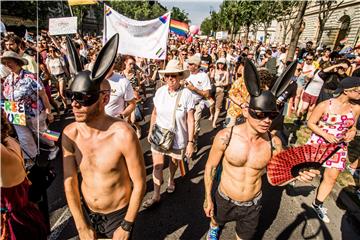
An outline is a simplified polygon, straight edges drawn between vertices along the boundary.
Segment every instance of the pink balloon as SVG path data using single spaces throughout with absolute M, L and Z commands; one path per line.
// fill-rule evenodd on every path
M 191 25 L 189 29 L 191 34 L 195 35 L 198 34 L 198 33 L 200 29 L 199 27 L 195 25 Z

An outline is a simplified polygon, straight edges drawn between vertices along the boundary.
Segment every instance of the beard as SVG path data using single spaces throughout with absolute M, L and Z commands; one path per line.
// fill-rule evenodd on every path
M 90 122 L 95 119 L 100 115 L 100 105 L 99 101 L 92 106 L 88 107 L 88 111 L 85 113 L 77 114 L 79 115 L 74 114 L 75 116 L 75 121 L 78 122 L 83 122 L 87 123 Z

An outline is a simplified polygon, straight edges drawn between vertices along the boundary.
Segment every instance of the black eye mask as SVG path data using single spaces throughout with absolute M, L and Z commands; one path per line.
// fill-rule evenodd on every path
M 100 89 L 100 85 L 102 81 L 106 76 L 110 70 L 115 60 L 117 53 L 119 38 L 119 34 L 115 34 L 104 46 L 99 53 L 98 57 L 97 57 L 92 71 L 84 70 L 83 72 L 79 56 L 73 43 L 68 36 L 67 41 L 68 57 L 71 71 L 76 74 L 74 80 L 70 86 L 71 92 L 86 93 L 97 93 Z

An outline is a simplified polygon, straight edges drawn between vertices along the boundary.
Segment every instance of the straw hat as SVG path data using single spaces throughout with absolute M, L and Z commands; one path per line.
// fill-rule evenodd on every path
M 26 60 L 26 59 L 19 56 L 16 52 L 10 51 L 5 51 L 1 57 L 0 60 L 1 58 L 1 63 L 3 63 L 3 59 L 14 59 L 18 62 L 21 62 L 23 66 L 24 65 L 28 65 L 28 60 Z
M 159 75 L 160 73 L 161 77 L 164 77 L 165 74 L 171 73 L 175 73 L 180 74 L 180 79 L 186 79 L 190 74 L 189 70 L 184 70 L 181 66 L 180 62 L 177 60 L 170 60 L 166 66 L 167 67 L 163 70 L 159 70 Z

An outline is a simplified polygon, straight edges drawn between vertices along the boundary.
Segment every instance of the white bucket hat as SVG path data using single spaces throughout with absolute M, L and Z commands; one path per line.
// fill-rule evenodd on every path
M 180 62 L 177 60 L 170 60 L 166 66 L 167 67 L 163 70 L 159 70 L 159 75 L 160 73 L 161 77 L 164 77 L 165 74 L 170 73 L 175 73 L 180 74 L 180 79 L 186 79 L 190 74 L 189 70 L 184 70 L 181 66 Z
M 1 58 L 1 64 L 3 61 L 3 59 L 14 59 L 20 62 L 24 65 L 28 65 L 28 60 L 19 56 L 16 52 L 10 51 L 5 51 L 1 57 L 0 60 Z
M 223 58 L 219 58 L 216 62 L 216 64 L 223 63 L 221 64 L 226 64 L 226 59 L 222 57 Z

